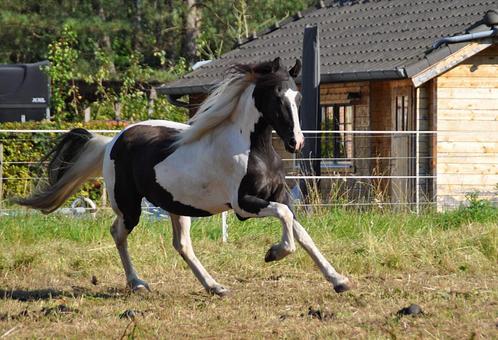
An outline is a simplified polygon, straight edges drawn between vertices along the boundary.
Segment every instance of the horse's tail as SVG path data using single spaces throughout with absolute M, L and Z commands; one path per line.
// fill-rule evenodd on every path
M 47 214 L 52 212 L 62 205 L 70 196 L 74 194 L 81 185 L 88 179 L 102 174 L 102 167 L 105 149 L 111 138 L 93 134 L 86 130 L 81 128 L 76 128 L 59 137 L 57 144 L 51 151 L 44 156 L 40 162 L 48 161 L 47 173 L 48 177 L 48 184 L 38 189 L 29 197 L 15 200 L 16 203 L 25 206 L 40 210 Z

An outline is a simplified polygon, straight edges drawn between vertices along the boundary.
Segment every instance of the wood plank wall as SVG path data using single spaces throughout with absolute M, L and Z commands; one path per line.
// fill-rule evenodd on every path
M 376 81 L 370 83 L 370 92 L 371 98 L 370 103 L 371 125 L 371 130 L 382 131 L 388 131 L 392 130 L 392 125 L 391 102 L 392 104 L 391 83 L 388 81 Z M 386 176 L 390 175 L 390 162 L 389 158 L 391 155 L 391 136 L 385 135 L 375 135 L 371 138 L 372 146 L 372 157 L 377 158 L 371 162 L 371 174 L 378 176 Z M 376 189 L 386 200 L 390 190 L 389 186 L 390 182 L 387 178 L 376 181 Z
M 437 78 L 437 131 L 456 131 L 457 133 L 448 134 L 440 133 L 437 137 L 437 200 L 439 208 L 457 205 L 465 201 L 468 194 L 478 192 L 480 197 L 498 202 L 498 46 L 492 46 Z
M 394 130 L 393 121 L 393 104 L 396 95 L 407 95 L 411 96 L 410 102 L 414 104 L 412 110 L 414 119 L 416 116 L 413 109 L 419 110 L 420 130 L 430 130 L 432 127 L 432 120 L 434 109 L 432 108 L 433 96 L 431 91 L 433 84 L 431 81 L 415 90 L 410 80 L 394 80 L 392 81 L 376 81 L 370 83 L 370 103 L 371 125 L 372 130 L 383 131 L 390 131 Z M 407 174 L 397 174 L 392 172 L 393 160 L 388 157 L 394 157 L 392 150 L 392 135 L 377 135 L 372 137 L 372 157 L 377 157 L 377 160 L 372 161 L 370 170 L 373 175 L 409 175 Z M 422 135 L 420 139 L 420 175 L 428 175 L 432 174 L 432 141 L 429 135 L 424 136 Z M 421 201 L 431 201 L 433 197 L 432 181 L 428 180 L 420 180 Z M 379 189 L 383 189 L 388 193 L 392 192 L 389 187 L 390 181 L 386 179 L 379 181 Z M 415 130 L 415 119 L 409 125 L 409 130 Z M 415 157 L 414 152 L 411 156 Z

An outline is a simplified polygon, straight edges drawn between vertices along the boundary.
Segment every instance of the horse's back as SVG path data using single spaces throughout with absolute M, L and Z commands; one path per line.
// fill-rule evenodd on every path
M 181 130 L 174 127 L 185 128 L 186 124 L 162 124 L 162 121 L 153 121 L 133 125 L 122 131 L 111 144 L 107 153 L 107 164 L 104 164 L 104 174 L 106 182 L 111 193 L 109 194 L 113 208 L 125 216 L 125 223 L 130 230 L 137 223 L 140 215 L 141 200 L 144 197 L 155 205 L 175 214 L 193 216 L 209 216 L 209 212 L 181 203 L 165 188 L 158 183 L 155 169 L 156 165 L 168 158 L 177 148 L 175 142 Z M 128 216 L 128 224 L 126 217 Z

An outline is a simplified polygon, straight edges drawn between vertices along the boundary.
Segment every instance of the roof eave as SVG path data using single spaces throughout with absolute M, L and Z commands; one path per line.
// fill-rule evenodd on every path
M 331 74 L 322 74 L 320 78 L 322 83 L 361 81 L 379 80 L 402 79 L 407 78 L 401 68 L 396 70 L 367 71 L 363 72 L 350 72 Z M 169 95 L 176 96 L 187 95 L 197 93 L 209 93 L 216 84 L 193 85 L 181 86 L 176 86 L 172 85 L 167 85 L 156 88 L 157 93 L 161 95 Z M 299 84 L 302 78 L 298 78 L 295 82 Z
M 408 77 L 412 80 L 415 87 L 418 87 L 430 80 L 444 73 L 450 69 L 487 48 L 497 43 L 497 39 L 489 38 L 475 41 L 471 41 L 447 45 L 436 50 L 428 54 L 422 59 L 406 67 L 405 70 Z
M 385 80 L 391 80 L 402 79 L 407 78 L 404 73 L 403 69 L 398 69 L 394 70 L 383 70 L 375 71 L 353 72 L 330 74 L 321 75 L 321 83 L 343 82 L 362 81 Z
M 161 95 L 167 95 L 178 96 L 191 94 L 198 93 L 209 93 L 216 84 L 208 84 L 206 85 L 198 85 L 176 86 L 161 86 L 156 89 L 157 93 Z

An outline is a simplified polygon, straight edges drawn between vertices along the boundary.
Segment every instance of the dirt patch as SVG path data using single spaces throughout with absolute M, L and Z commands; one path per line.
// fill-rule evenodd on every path
M 40 314 L 43 314 L 44 316 L 65 315 L 75 313 L 79 313 L 79 310 L 71 308 L 64 304 L 61 304 L 54 307 L 44 307 L 40 310 Z
M 10 314 L 8 313 L 0 314 L 0 320 L 3 321 L 14 320 L 18 320 L 26 318 L 35 318 L 55 316 L 72 314 L 81 312 L 78 309 L 72 308 L 64 304 L 60 304 L 53 307 L 44 307 L 39 310 L 34 311 L 30 311 L 26 309 L 16 314 Z
M 91 279 L 91 283 L 94 285 L 98 285 L 98 280 L 96 276 L 94 274 Z
M 73 287 L 73 291 L 68 291 L 53 289 L 52 288 L 31 290 L 18 290 L 20 289 L 4 290 L 0 289 L 0 299 L 4 300 L 9 299 L 25 302 L 56 299 L 67 297 L 71 298 L 84 297 L 89 297 L 103 299 L 109 299 L 118 298 L 123 295 L 113 289 L 109 292 L 94 292 L 85 288 L 79 287 Z
M 335 314 L 334 313 L 327 310 L 323 310 L 319 308 L 315 309 L 311 307 L 308 308 L 307 316 L 312 319 L 316 319 L 322 321 L 326 321 L 331 320 L 335 318 Z
M 401 309 L 395 314 L 398 316 L 417 316 L 425 314 L 420 306 L 416 304 L 412 304 L 409 306 Z

